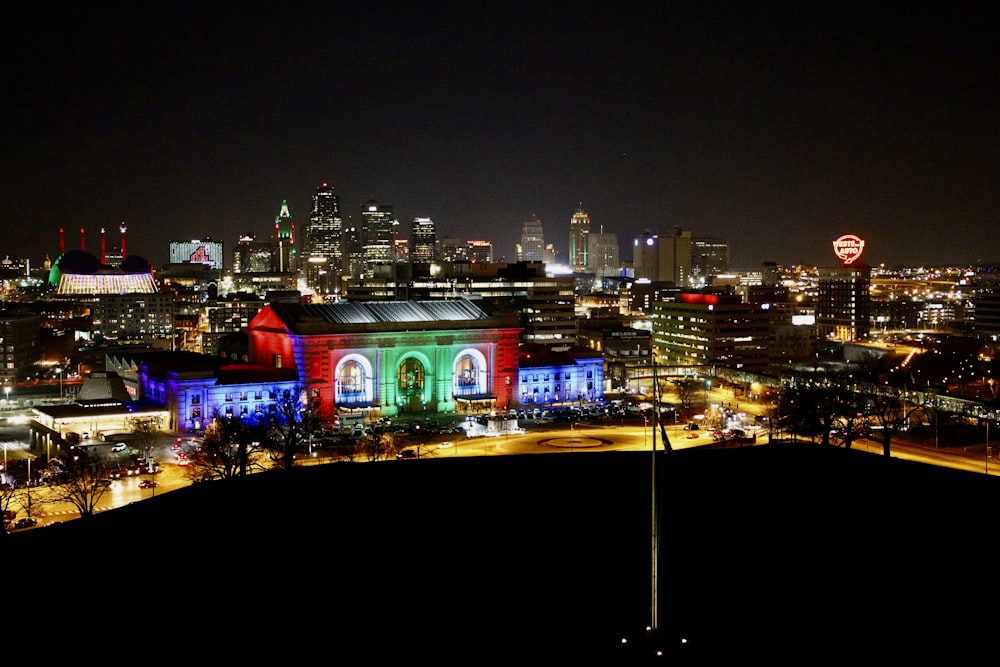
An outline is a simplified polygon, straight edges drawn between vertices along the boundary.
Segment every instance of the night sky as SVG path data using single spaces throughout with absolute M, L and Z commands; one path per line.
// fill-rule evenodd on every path
M 217 9 L 179 3 L 38 4 L 4 9 L 1 216 L 5 220 L 0 255 L 56 258 L 59 227 L 66 228 L 67 249 L 79 247 L 79 228 L 86 229 L 87 249 L 97 253 L 101 226 L 114 246 L 121 220 L 129 226 L 127 250 L 159 265 L 167 261 L 168 241 L 211 238 L 225 242 L 227 265 L 239 234 L 269 235 L 283 199 L 299 223 L 307 221 L 315 188 L 326 181 L 339 193 L 342 216 L 355 219 L 368 198 L 393 206 L 404 230 L 415 216 L 431 216 L 440 235 L 493 240 L 496 259 L 513 261 L 522 220 L 537 214 L 557 251 L 565 257 L 570 217 L 582 205 L 598 231 L 618 233 L 623 259 L 630 258 L 632 236 L 681 228 L 730 240 L 732 268 L 753 269 L 764 261 L 836 265 L 831 241 L 850 232 L 868 240 L 863 260 L 870 264 L 964 264 L 998 260 L 1000 56 L 997 16 L 983 3 L 456 3 L 258 3 Z

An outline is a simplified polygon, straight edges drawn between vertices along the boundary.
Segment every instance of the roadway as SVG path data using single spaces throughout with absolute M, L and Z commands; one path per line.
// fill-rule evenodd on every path
M 594 453 L 614 451 L 652 451 L 654 435 L 652 426 L 630 423 L 626 420 L 599 423 L 561 424 L 521 422 L 526 426 L 524 433 L 506 433 L 474 438 L 453 435 L 441 436 L 439 441 L 422 445 L 415 460 L 462 457 L 564 453 Z M 174 436 L 163 436 L 154 453 L 155 457 L 161 464 L 161 472 L 112 481 L 98 503 L 97 512 L 120 507 L 186 486 L 191 483 L 184 467 L 176 465 L 170 446 L 175 440 Z M 994 475 L 1000 474 L 1000 461 L 989 462 L 984 458 L 951 449 L 938 449 L 894 439 L 891 448 L 892 457 L 934 465 Z M 55 521 L 65 521 L 80 517 L 73 505 L 45 503 L 46 487 L 38 487 L 30 490 L 33 498 L 31 515 L 39 519 L 39 527 Z M 707 430 L 687 431 L 681 423 L 664 427 L 674 451 L 716 444 Z M 864 439 L 854 442 L 854 449 L 882 456 L 881 443 Z M 757 446 L 765 444 L 769 441 L 767 429 L 756 429 Z M 146 489 L 138 487 L 140 479 L 156 479 L 158 486 Z M 656 449 L 663 449 L 662 436 L 655 433 Z M 110 449 L 111 443 L 98 445 Z M 727 447 L 738 447 L 742 445 L 731 443 Z M 323 463 L 322 458 L 309 463 Z

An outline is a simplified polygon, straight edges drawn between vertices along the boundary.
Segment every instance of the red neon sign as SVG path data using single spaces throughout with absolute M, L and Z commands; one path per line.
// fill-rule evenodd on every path
M 857 236 L 848 234 L 850 235 L 844 235 L 833 241 L 833 247 L 835 255 L 846 265 L 850 265 L 860 258 L 864 249 L 865 241 Z

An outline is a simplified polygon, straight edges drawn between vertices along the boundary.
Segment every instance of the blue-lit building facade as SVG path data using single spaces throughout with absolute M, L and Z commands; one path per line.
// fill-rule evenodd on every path
M 525 344 L 520 347 L 518 357 L 518 403 L 522 406 L 534 406 L 598 401 L 603 399 L 604 383 L 604 356 L 599 352 L 583 348 L 572 348 L 561 350 L 538 344 Z

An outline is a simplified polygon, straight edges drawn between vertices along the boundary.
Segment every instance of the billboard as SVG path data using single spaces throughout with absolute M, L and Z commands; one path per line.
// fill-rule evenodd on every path
M 191 263 L 208 264 L 214 269 L 222 270 L 224 267 L 223 242 L 209 240 L 193 240 L 189 241 L 171 241 L 169 247 L 169 263 Z

